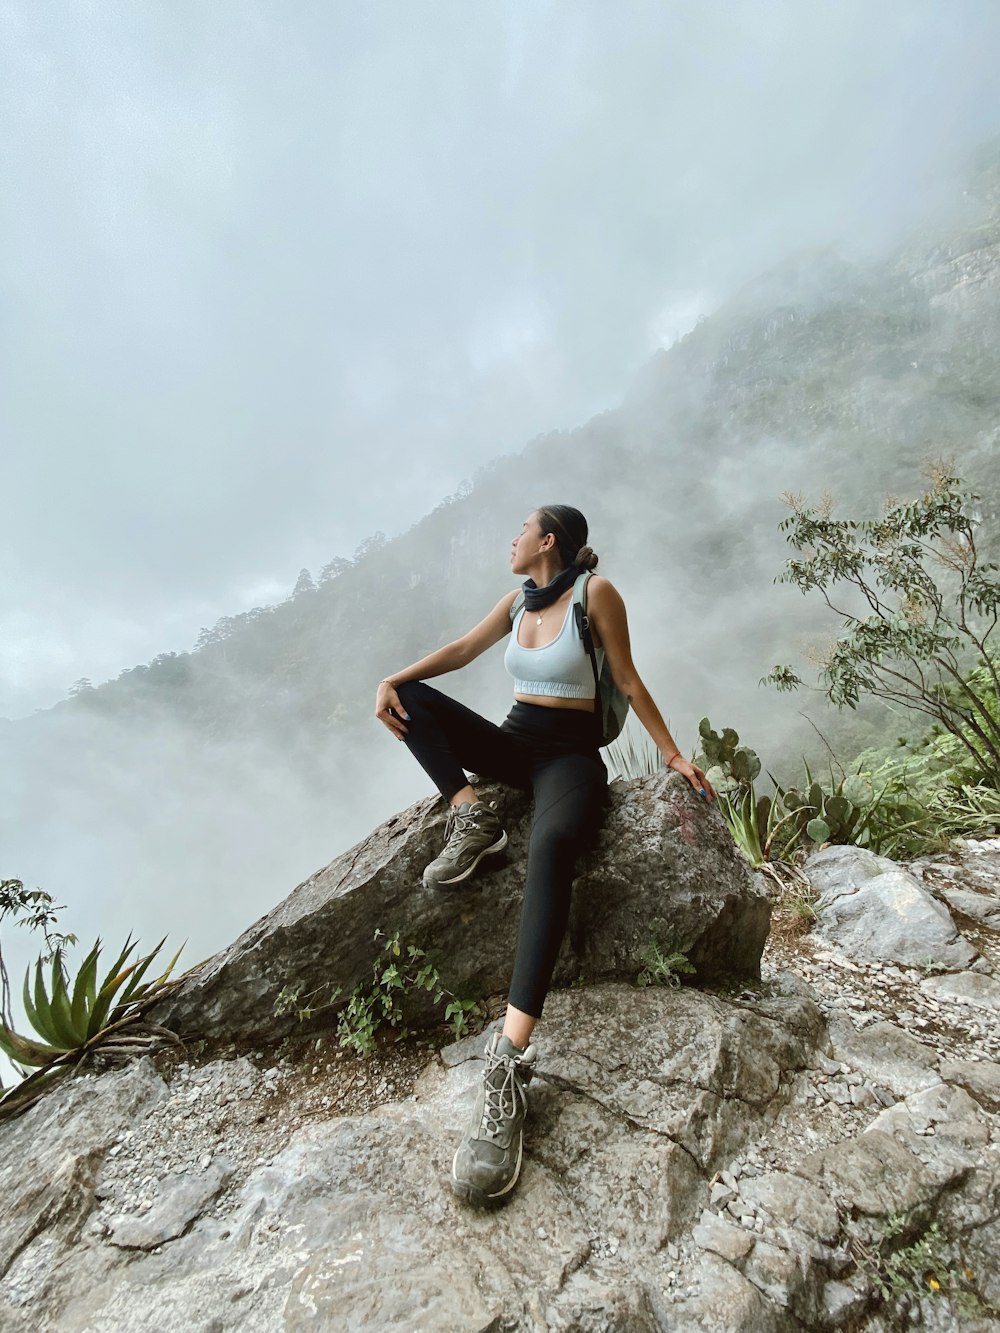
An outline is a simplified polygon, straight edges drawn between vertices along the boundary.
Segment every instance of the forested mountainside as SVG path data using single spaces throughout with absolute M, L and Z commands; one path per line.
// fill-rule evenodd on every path
M 787 696 L 758 684 L 776 663 L 789 662 L 812 685 L 809 645 L 835 636 L 841 625 L 820 599 L 776 581 L 792 553 L 780 529 L 790 491 L 813 503 L 829 490 L 838 516 L 875 517 L 886 494 L 912 498 L 924 492 L 926 460 L 942 456 L 982 495 L 981 559 L 998 559 L 997 497 L 1000 491 L 1000 146 L 984 148 L 951 217 L 923 223 L 891 254 L 862 262 L 826 249 L 797 255 L 754 281 L 643 369 L 620 406 L 573 430 L 554 431 L 495 461 L 408 531 L 390 541 L 377 534 L 356 553 L 301 576 L 287 600 L 207 626 L 190 652 L 164 654 L 22 720 L 0 722 L 6 762 L 0 773 L 0 831 L 11 875 L 32 864 L 46 886 L 110 912 L 123 890 L 138 905 L 136 925 L 160 932 L 215 894 L 211 932 L 190 947 L 212 947 L 273 899 L 274 887 L 308 874 L 400 806 L 427 791 L 426 779 L 371 715 L 377 681 L 476 624 L 510 586 L 509 541 L 531 508 L 548 502 L 574 503 L 587 514 L 601 567 L 627 598 L 635 661 L 683 751 L 695 752 L 699 718 L 736 729 L 780 782 L 802 778 L 802 756 L 827 768 L 828 745 L 845 764 L 861 749 L 923 734 L 927 719 L 865 699 L 857 712 L 832 710 L 820 692 Z M 497 721 L 510 707 L 510 686 L 497 647 L 462 672 L 437 683 Z

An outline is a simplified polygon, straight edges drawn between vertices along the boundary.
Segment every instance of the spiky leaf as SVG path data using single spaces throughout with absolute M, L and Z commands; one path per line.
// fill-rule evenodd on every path
M 42 1066 L 63 1053 L 62 1047 L 40 1044 L 22 1036 L 15 1031 L 0 1024 L 0 1048 L 15 1063 L 33 1066 Z
M 74 988 L 72 1003 L 72 1018 L 74 1030 L 85 1034 L 89 1034 L 88 1019 L 96 998 L 96 974 L 101 941 L 99 936 L 94 946 L 84 961 L 78 974 Z
M 35 1000 L 40 1002 L 40 1008 L 32 998 L 29 986 L 30 966 L 26 969 L 22 999 L 26 1015 L 32 1027 L 46 1042 L 56 1047 L 60 1047 L 60 1040 L 51 1023 L 43 985 L 40 974 L 41 960 L 39 959 L 36 964 Z
M 63 961 L 61 949 L 57 949 L 52 961 L 52 975 L 50 1004 L 53 1020 L 58 1031 L 62 1033 L 66 1048 L 71 1049 L 81 1043 L 85 1034 L 74 1029 L 66 971 Z

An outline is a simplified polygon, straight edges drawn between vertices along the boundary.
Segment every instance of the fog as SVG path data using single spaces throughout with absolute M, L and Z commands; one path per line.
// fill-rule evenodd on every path
M 402 534 L 495 457 L 523 450 L 524 504 L 507 498 L 496 536 L 496 594 L 505 587 L 506 542 L 538 497 L 531 483 L 532 442 L 546 432 L 570 429 L 622 403 L 658 349 L 671 347 L 758 276 L 793 255 L 832 245 L 848 257 L 876 256 L 955 205 L 974 146 L 1000 129 L 1000 10 L 992 3 L 651 3 L 310 3 L 35 4 L 11 0 L 0 13 L 0 149 L 8 183 L 0 209 L 1 315 L 0 718 L 24 719 L 66 697 L 74 680 L 104 681 L 163 652 L 191 650 L 204 626 L 289 595 L 299 572 L 351 554 L 373 533 Z M 314 869 L 428 785 L 386 745 L 361 777 L 340 754 L 323 756 L 315 785 L 288 758 L 251 737 L 192 764 L 187 737 L 167 724 L 154 737 L 75 724 L 51 750 L 21 727 L 1 779 L 8 813 L 0 875 L 17 875 L 71 903 L 63 928 L 94 935 L 192 938 L 187 963 L 222 945 Z M 634 607 L 649 659 L 681 664 L 734 621 L 733 605 L 684 604 L 681 588 L 670 626 L 646 603 Z M 711 481 L 721 514 L 783 488 L 776 466 Z M 706 711 L 690 684 L 660 703 L 670 722 Z M 464 627 L 456 618 L 428 628 L 422 653 Z M 14 944 L 12 976 L 18 986 L 28 939 Z M 310 737 L 296 731 L 289 746 L 301 755 Z M 740 663 L 720 664 L 728 688 Z
M 10 0 L 0 15 L 0 145 L 8 182 L 2 209 L 3 350 L 0 716 L 19 717 L 55 702 L 80 676 L 100 681 L 161 651 L 190 649 L 202 625 L 287 594 L 300 570 L 352 552 L 373 531 L 401 532 L 489 459 L 616 404 L 643 363 L 755 274 L 797 248 L 825 242 L 874 248 L 954 194 L 962 152 L 1000 120 L 994 68 L 1000 13 L 992 3 L 707 3 L 380 3 L 369 6 L 180 0 L 167 5 L 64 3 L 50 7 Z

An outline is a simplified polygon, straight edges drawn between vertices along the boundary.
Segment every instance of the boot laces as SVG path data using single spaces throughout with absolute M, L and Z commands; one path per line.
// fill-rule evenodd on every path
M 518 1097 L 526 1107 L 527 1096 L 525 1089 L 516 1072 L 517 1060 L 509 1055 L 499 1055 L 489 1049 L 486 1053 L 485 1097 L 482 1128 L 489 1137 L 496 1139 L 501 1135 L 505 1120 L 511 1119 L 516 1114 Z M 496 1084 L 490 1076 L 501 1065 L 505 1067 L 504 1077 Z
M 446 827 L 445 845 L 447 846 L 454 840 L 458 840 L 467 829 L 479 827 L 479 817 L 485 813 L 494 813 L 490 808 L 474 812 L 470 811 L 464 815 L 459 813 L 455 807 L 451 807 L 448 816 Z

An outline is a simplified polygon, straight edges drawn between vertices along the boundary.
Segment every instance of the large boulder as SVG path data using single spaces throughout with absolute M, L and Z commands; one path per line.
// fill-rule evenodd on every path
M 831 846 L 809 856 L 802 867 L 818 897 L 816 935 L 843 950 L 849 957 L 914 965 L 933 965 L 952 970 L 964 969 L 976 958 L 976 950 L 959 933 L 947 907 L 933 897 L 917 878 L 891 861 L 859 846 Z
M 519 922 L 531 815 L 531 795 L 513 788 L 481 785 L 481 796 L 506 803 L 507 853 L 484 862 L 474 878 L 452 891 L 426 890 L 421 871 L 440 851 L 447 810 L 440 797 L 421 800 L 376 828 L 368 837 L 309 878 L 230 945 L 196 969 L 173 994 L 148 1012 L 150 1017 L 178 1032 L 212 1042 L 277 1035 L 296 1022 L 294 1016 L 274 1017 L 275 1000 L 285 986 L 300 983 L 302 995 L 339 985 L 347 995 L 356 984 L 371 981 L 373 962 L 385 957 L 377 930 L 423 949 L 448 991 L 472 999 L 507 991 Z M 578 980 L 634 980 L 644 964 L 641 954 L 654 936 L 665 950 L 682 950 L 703 980 L 732 975 L 759 978 L 760 958 L 769 928 L 770 906 L 765 887 L 738 851 L 717 806 L 706 804 L 681 775 L 663 770 L 655 776 L 611 784 L 606 816 L 581 853 L 567 932 L 553 978 L 553 988 Z M 427 991 L 408 999 L 407 1019 L 414 1025 L 442 1017 Z
M 260 1120 L 258 1093 L 243 1101 L 247 1071 L 225 1059 L 196 1071 L 211 1078 L 201 1085 L 164 1085 L 147 1056 L 132 1069 L 64 1087 L 0 1131 L 7 1164 L 4 1181 L 11 1236 L 0 1252 L 0 1327 L 13 1333 L 150 1333 L 354 1329 L 540 1330 L 699 1328 L 703 1316 L 722 1329 L 775 1328 L 752 1284 L 714 1258 L 677 1251 L 708 1201 L 711 1175 L 790 1102 L 797 1074 L 815 1061 L 824 1033 L 820 1012 L 808 998 L 780 997 L 739 1004 L 691 990 L 616 984 L 560 991 L 547 1008 L 520 1180 L 513 1205 L 495 1214 L 469 1209 L 447 1186 L 452 1156 L 481 1084 L 486 1033 L 464 1039 L 428 1059 L 413 1096 L 351 1116 L 326 1115 L 295 1124 L 284 1095 L 272 1099 L 280 1133 Z M 66 1151 L 88 1150 L 86 1177 L 74 1193 L 42 1195 L 45 1182 L 57 1179 Z M 229 1093 L 227 1129 L 211 1162 L 204 1104 Z M 712 1310 L 721 1298 L 733 1322 L 719 1323 Z M 690 1318 L 674 1318 L 674 1302 L 692 1305 Z M 128 1133 L 121 1134 L 123 1105 L 134 1108 Z M 734 1322 L 745 1308 L 758 1322 Z M 193 1113 L 188 1092 L 203 1092 Z

